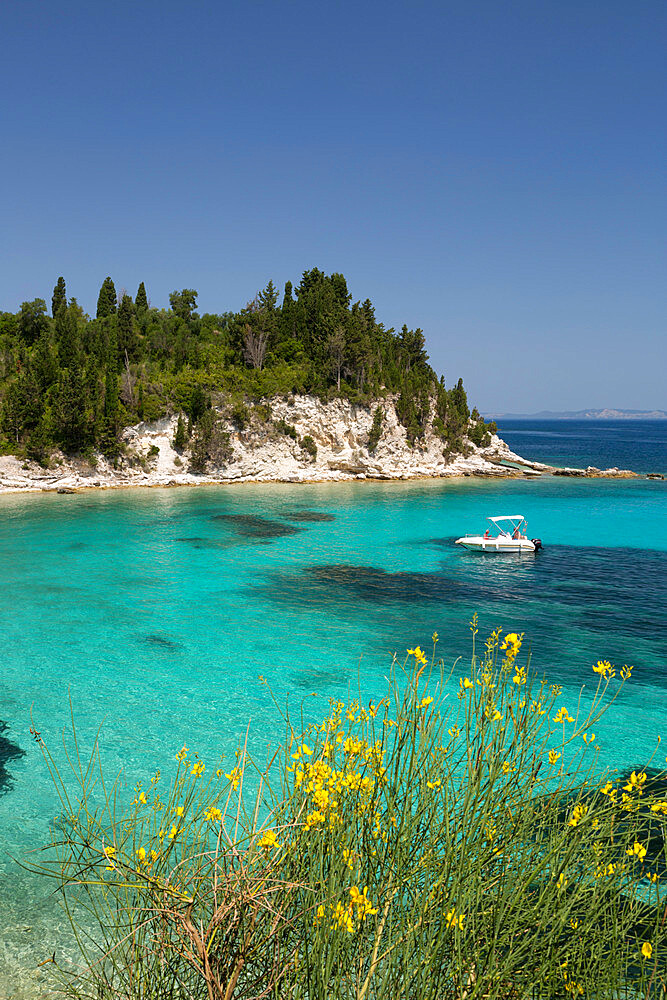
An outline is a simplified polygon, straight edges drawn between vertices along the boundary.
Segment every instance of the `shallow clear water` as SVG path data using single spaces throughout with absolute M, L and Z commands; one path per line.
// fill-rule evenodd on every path
M 62 944 L 57 911 L 42 886 L 8 859 L 44 842 L 57 808 L 36 746 L 29 737 L 30 706 L 43 737 L 55 747 L 72 703 L 82 744 L 88 748 L 101 722 L 105 762 L 111 771 L 123 767 L 129 787 L 170 763 L 183 742 L 210 760 L 234 751 L 250 720 L 250 744 L 258 755 L 279 735 L 276 713 L 258 675 L 267 677 L 277 697 L 305 701 L 309 714 L 324 710 L 327 698 L 359 686 L 368 698 L 382 692 L 391 655 L 417 643 L 429 649 L 431 632 L 440 632 L 440 652 L 450 661 L 469 652 L 468 620 L 478 610 L 482 635 L 498 626 L 526 633 L 537 666 L 564 687 L 563 703 L 573 707 L 581 684 L 592 684 L 591 664 L 599 658 L 636 665 L 633 680 L 611 714 L 597 728 L 604 764 L 637 766 L 648 758 L 660 733 L 667 746 L 667 491 L 665 482 L 543 479 L 499 482 L 472 480 L 409 483 L 208 487 L 0 498 L 3 668 L 0 677 L 0 718 L 9 723 L 4 737 L 25 753 L 6 761 L 8 780 L 0 797 L 0 923 L 6 928 L 0 958 L 0 995 L 28 996 L 35 983 L 24 970 Z M 454 537 L 480 526 L 487 514 L 525 513 L 531 536 L 540 535 L 546 547 L 536 556 L 483 557 L 453 546 Z M 12 746 L 0 743 L 0 762 Z
M 499 434 L 515 452 L 528 459 L 554 465 L 581 467 L 592 465 L 603 469 L 617 467 L 645 473 L 667 473 L 667 419 L 650 421 L 629 419 L 603 421 L 589 420 L 510 420 L 500 419 Z

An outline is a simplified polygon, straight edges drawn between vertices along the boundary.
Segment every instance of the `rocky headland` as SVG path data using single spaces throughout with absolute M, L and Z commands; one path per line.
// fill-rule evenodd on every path
M 312 395 L 273 399 L 259 407 L 249 408 L 247 418 L 241 421 L 222 406 L 216 410 L 217 447 L 213 447 L 203 469 L 193 469 L 193 441 L 176 448 L 177 416 L 169 416 L 157 421 L 127 427 L 122 433 L 122 451 L 114 464 L 98 452 L 86 458 L 72 458 L 56 452 L 47 467 L 12 456 L 0 456 L 0 492 L 49 491 L 71 492 L 89 488 L 147 487 L 254 482 L 319 482 L 353 480 L 403 480 L 416 478 L 473 476 L 506 478 L 550 473 L 558 475 L 634 477 L 638 474 L 626 470 L 560 469 L 526 460 L 512 452 L 501 438 L 494 434 L 486 446 L 478 446 L 465 436 L 458 451 L 451 452 L 431 425 L 413 445 L 398 418 L 393 399 L 382 400 L 383 420 L 377 444 L 372 439 L 374 409 L 340 399 L 324 402 Z

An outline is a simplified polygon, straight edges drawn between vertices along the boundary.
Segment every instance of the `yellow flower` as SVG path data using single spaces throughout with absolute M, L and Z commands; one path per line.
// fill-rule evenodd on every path
M 216 807 L 210 806 L 205 815 L 205 819 L 209 821 L 218 821 L 222 818 L 222 814 L 220 809 Z
M 169 839 L 172 840 L 176 837 L 178 830 L 177 832 L 177 828 L 174 824 L 171 829 L 169 833 Z
M 321 812 L 317 810 L 307 815 L 306 820 L 306 825 L 309 829 L 320 824 L 324 823 L 326 820 L 326 816 Z
M 225 777 L 231 782 L 233 791 L 237 789 L 239 784 L 241 775 L 241 771 L 239 767 L 234 767 L 230 773 L 225 773 Z
M 360 892 L 357 886 L 353 886 L 349 891 L 350 899 L 350 907 L 355 907 L 357 911 L 357 920 L 363 920 L 368 915 L 377 915 L 378 909 L 373 907 L 371 902 L 367 899 L 368 887 L 364 887 L 363 892 Z
M 429 705 L 433 702 L 433 698 L 429 696 L 422 699 L 419 707 L 423 708 L 428 706 Z
M 435 631 L 432 636 L 432 640 L 435 645 L 438 641 L 439 637 L 437 631 Z
M 196 777 L 200 776 L 205 770 L 205 764 L 201 761 L 196 761 L 191 769 L 190 773 Z
M 144 861 L 146 857 L 146 850 L 142 847 L 140 847 L 136 852 L 136 854 L 140 862 Z
M 424 651 L 418 645 L 416 648 L 407 650 L 407 654 L 415 656 L 415 661 L 424 665 L 428 662 L 427 661 Z
M 628 847 L 626 850 L 626 854 L 631 857 L 638 857 L 642 864 L 648 850 L 642 845 L 638 842 L 635 842 L 633 846 Z
M 571 917 L 570 921 L 570 925 L 572 929 L 576 929 L 578 926 L 578 920 Z
M 549 751 L 549 762 L 551 766 L 555 765 L 562 755 L 561 753 L 553 749 Z
M 259 846 L 265 848 L 271 848 L 280 846 L 277 841 L 276 832 L 272 829 L 266 829 L 259 841 Z
M 442 783 L 440 779 L 438 779 L 434 781 L 427 781 L 427 787 L 432 790 L 441 787 Z
M 593 671 L 601 676 L 605 680 L 612 679 L 615 675 L 615 671 L 612 664 L 607 660 L 602 660 L 597 662 L 597 665 L 592 666 Z
M 142 804 L 146 804 L 147 802 L 147 798 L 145 792 L 142 791 L 139 795 L 138 798 L 138 802 Z
M 564 889 L 568 881 L 564 874 L 565 873 L 561 873 L 556 883 L 558 889 L 560 890 Z
M 623 680 L 631 679 L 633 667 L 625 665 L 621 669 L 620 673 Z
M 553 721 L 557 723 L 574 722 L 573 718 L 569 714 L 566 708 L 563 706 L 557 713 L 553 720 Z
M 569 826 L 574 827 L 578 826 L 583 818 L 585 817 L 588 811 L 588 807 L 582 804 L 578 804 L 574 806 L 573 813 L 568 823 Z
M 183 746 L 181 750 L 176 756 L 177 761 L 181 761 L 186 757 L 188 750 L 187 746 Z
M 333 911 L 333 918 L 332 929 L 346 929 L 350 934 L 356 930 L 349 907 L 345 907 L 339 901 Z
M 607 783 L 601 789 L 602 794 L 609 797 L 611 801 L 615 801 L 616 797 L 617 791 L 614 787 L 611 781 L 607 781 Z
M 446 920 L 448 927 L 455 930 L 458 928 L 461 932 L 463 929 L 463 922 L 465 918 L 465 914 L 457 914 L 455 908 L 452 908 L 446 915 Z
M 468 678 L 460 678 L 460 686 L 464 689 L 470 689 L 474 687 L 473 682 Z
M 647 776 L 645 772 L 641 772 L 638 774 L 634 771 L 633 771 L 628 782 L 624 787 L 624 790 L 630 792 L 637 791 L 640 795 L 643 794 L 643 784 L 647 781 Z
M 650 942 L 643 942 L 641 950 L 642 956 L 645 958 L 651 958 L 653 950 L 652 946 Z
M 184 813 L 184 807 L 182 806 L 177 806 L 179 807 L 175 807 L 175 812 L 178 817 L 182 817 Z
M 448 730 L 448 732 L 451 738 L 454 739 L 460 734 L 460 730 L 458 726 L 454 725 L 453 727 Z

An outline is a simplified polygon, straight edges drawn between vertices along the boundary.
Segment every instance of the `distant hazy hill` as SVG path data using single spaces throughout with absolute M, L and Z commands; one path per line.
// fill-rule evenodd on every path
M 542 411 L 530 414 L 518 413 L 487 412 L 482 415 L 487 419 L 523 419 L 564 420 L 568 419 L 591 420 L 616 420 L 623 419 L 658 420 L 667 419 L 667 412 L 663 410 L 646 411 L 626 409 L 591 409 L 576 411 Z

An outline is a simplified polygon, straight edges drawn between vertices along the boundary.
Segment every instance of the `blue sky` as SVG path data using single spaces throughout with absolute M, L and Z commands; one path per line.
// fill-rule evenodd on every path
M 241 307 L 271 278 L 281 286 L 311 267 L 344 272 L 354 298 L 371 298 L 386 326 L 422 326 L 433 364 L 451 383 L 462 374 L 472 400 L 485 410 L 575 409 L 588 406 L 667 407 L 666 179 L 667 5 L 656 0 L 389 2 L 126 2 L 6 0 L 0 9 L 2 95 L 0 161 L 2 255 L 0 308 L 16 309 L 24 299 L 49 298 L 58 274 L 86 309 L 92 311 L 104 276 L 132 293 L 143 279 L 153 304 L 166 305 L 172 288 L 196 287 L 202 312 Z

